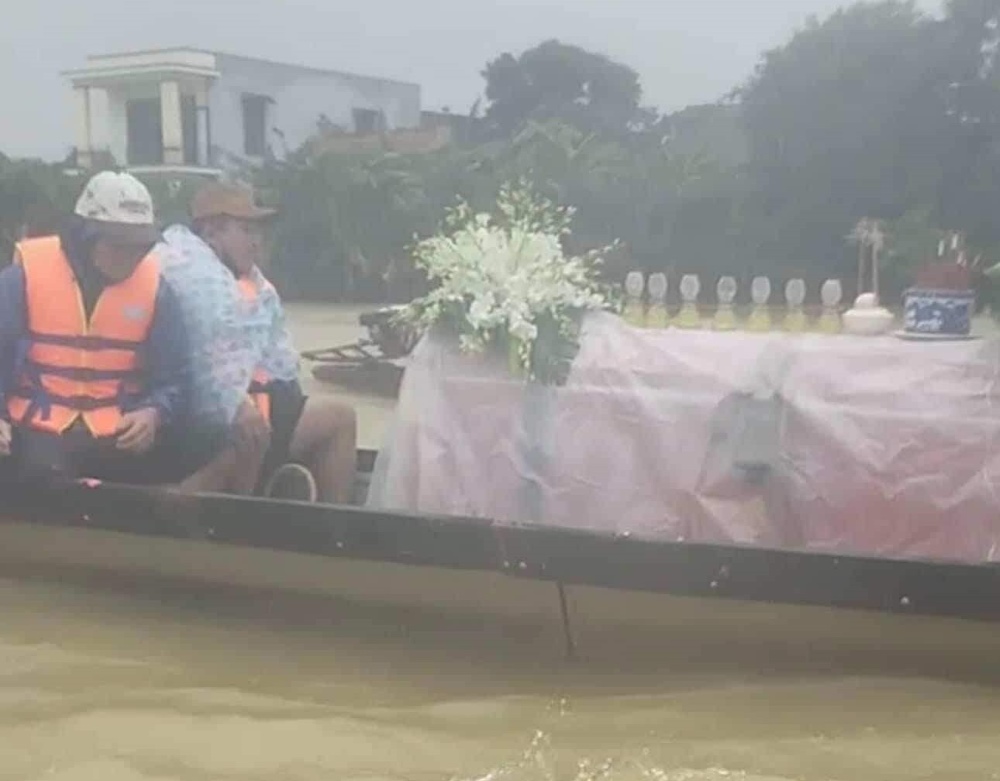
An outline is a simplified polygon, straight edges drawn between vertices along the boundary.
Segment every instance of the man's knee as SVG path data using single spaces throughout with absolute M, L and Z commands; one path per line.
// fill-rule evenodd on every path
M 337 424 L 338 430 L 355 432 L 357 430 L 358 422 L 357 410 L 352 406 L 341 402 L 337 402 L 334 414 Z
M 331 427 L 341 431 L 346 430 L 352 430 L 357 428 L 357 413 L 354 407 L 341 401 L 332 400 L 325 400 L 323 407 L 322 414 L 330 421 Z
M 308 400 L 294 431 L 291 444 L 292 455 L 299 458 L 305 453 L 310 453 L 319 448 L 325 448 L 334 443 L 349 441 L 353 442 L 356 438 L 357 426 L 357 414 L 353 407 L 338 400 L 328 398 L 314 397 Z
M 352 442 L 356 439 L 358 424 L 357 412 L 354 407 L 339 401 L 331 401 L 323 411 L 325 420 L 323 428 L 327 439 L 344 444 Z
M 237 436 L 234 430 L 230 439 L 230 449 L 237 463 L 258 466 L 267 453 L 271 445 L 272 437 L 270 432 L 261 432 L 253 437 Z

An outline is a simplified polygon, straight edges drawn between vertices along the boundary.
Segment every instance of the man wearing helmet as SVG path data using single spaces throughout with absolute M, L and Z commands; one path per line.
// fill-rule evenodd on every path
M 106 171 L 93 176 L 81 194 L 69 223 L 60 235 L 24 240 L 16 245 L 14 262 L 0 274 L 0 456 L 10 456 L 18 477 L 92 478 L 131 483 L 177 483 L 190 490 L 224 490 L 245 472 L 247 455 L 219 447 L 196 462 L 179 458 L 177 423 L 189 396 L 186 359 L 188 348 L 177 299 L 161 273 L 160 262 L 151 251 L 159 239 L 151 197 L 144 185 L 129 174 Z

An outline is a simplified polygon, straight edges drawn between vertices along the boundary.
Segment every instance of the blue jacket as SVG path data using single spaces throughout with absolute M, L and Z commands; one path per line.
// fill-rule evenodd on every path
M 183 405 L 188 395 L 187 338 L 178 300 L 173 290 L 164 279 L 158 289 L 152 324 L 145 351 L 147 395 L 135 405 L 135 409 L 153 407 L 159 412 L 161 426 L 175 422 L 183 412 Z M 27 322 L 24 270 L 19 264 L 13 264 L 0 271 L 0 400 L 5 400 L 7 392 L 16 381 L 26 341 Z M 0 418 L 8 419 L 5 401 L 0 407 Z M 71 256 L 71 262 L 80 271 L 78 265 Z M 91 300 L 86 309 L 93 309 Z

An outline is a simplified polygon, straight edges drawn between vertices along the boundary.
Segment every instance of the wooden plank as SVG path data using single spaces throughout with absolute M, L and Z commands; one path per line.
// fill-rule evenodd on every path
M 430 568 L 501 573 L 518 578 L 608 589 L 718 599 L 835 607 L 894 613 L 935 615 L 994 621 L 1000 618 L 1000 568 L 989 564 L 970 565 L 947 562 L 896 560 L 743 547 L 655 541 L 572 529 L 495 523 L 484 519 L 429 516 L 216 495 L 183 496 L 171 492 L 109 485 L 92 488 L 66 483 L 44 489 L 23 487 L 6 490 L 1 522 L 114 532 L 140 538 L 160 538 L 336 559 L 402 564 Z
M 540 527 L 523 527 L 517 530 L 500 529 L 505 558 L 511 561 L 510 572 L 528 577 L 542 577 L 569 585 L 719 599 L 847 608 L 890 613 L 948 616 L 991 621 L 1000 620 L 1000 567 L 991 564 L 973 565 L 949 562 L 890 559 L 747 547 L 669 542 Z

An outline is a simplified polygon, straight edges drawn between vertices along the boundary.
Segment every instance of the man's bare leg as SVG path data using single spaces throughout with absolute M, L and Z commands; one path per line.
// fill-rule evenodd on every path
M 328 397 L 309 397 L 292 437 L 289 454 L 293 460 L 302 462 L 309 468 L 316 480 L 319 501 L 346 505 L 352 501 L 356 471 L 357 417 L 355 410 L 349 405 Z
M 250 495 L 254 491 L 260 469 L 266 453 L 266 447 L 256 447 L 238 448 L 230 445 L 205 466 L 180 483 L 179 489 L 187 493 L 222 492 L 240 495 Z

